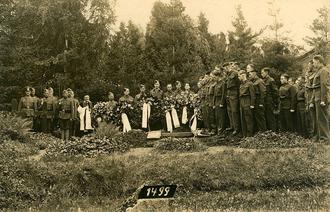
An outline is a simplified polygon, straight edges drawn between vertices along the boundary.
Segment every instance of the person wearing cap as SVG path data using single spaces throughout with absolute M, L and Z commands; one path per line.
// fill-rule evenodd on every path
M 299 76 L 297 79 L 297 84 L 296 82 L 297 88 L 297 93 L 296 98 L 297 98 L 296 102 L 297 102 L 296 110 L 296 115 L 297 131 L 299 134 L 305 137 L 309 136 L 308 135 L 308 130 L 306 120 L 306 96 L 305 77 Z
M 131 95 L 130 97 L 130 92 L 129 88 L 124 88 L 124 94 L 123 96 L 119 98 L 119 104 L 121 104 L 121 105 L 126 103 L 128 104 L 132 104 L 134 101 L 134 99 Z
M 70 130 L 72 127 L 72 119 L 73 121 L 75 115 L 74 110 L 75 110 L 74 101 L 72 101 L 69 97 L 69 91 L 67 90 L 63 90 L 63 94 L 61 99 L 58 102 L 59 117 L 59 121 L 61 133 L 61 139 L 64 140 L 68 140 L 70 137 Z
M 276 131 L 277 129 L 276 120 L 274 112 L 274 109 L 278 107 L 278 89 L 274 79 L 269 75 L 270 73 L 270 68 L 264 67 L 261 71 L 261 75 L 266 87 L 265 100 L 265 111 L 266 125 L 268 130 Z
M 266 131 L 267 129 L 264 106 L 265 102 L 266 88 L 264 81 L 260 78 L 258 76 L 253 64 L 248 64 L 247 67 L 247 71 L 249 75 L 249 79 L 253 84 L 255 92 L 256 100 L 254 111 L 254 115 L 255 129 L 257 131 Z
M 216 129 L 215 110 L 214 100 L 215 90 L 214 90 L 216 83 L 217 85 L 217 79 L 218 77 L 216 76 L 220 70 L 220 69 L 217 65 L 214 70 L 210 73 L 210 80 L 208 86 L 207 100 L 208 108 L 208 118 L 209 124 L 208 122 L 209 129 L 209 133 L 210 131 L 211 135 L 215 134 L 217 129 Z
M 142 108 L 143 103 L 146 103 L 147 101 L 148 96 L 146 92 L 146 88 L 144 84 L 140 84 L 139 88 L 140 92 L 140 93 L 137 94 L 134 99 L 134 103 L 138 105 L 138 106 Z
M 243 137 L 249 137 L 253 136 L 254 131 L 253 110 L 255 108 L 256 98 L 254 86 L 252 82 L 247 79 L 247 72 L 244 70 L 240 70 L 238 74 L 239 78 L 241 82 L 239 89 L 239 97 L 240 113 L 241 123 L 242 133 Z
M 209 78 L 209 74 L 211 73 L 207 72 L 201 79 L 200 77 L 200 85 L 199 92 L 200 100 L 201 106 L 200 104 L 202 115 L 203 125 L 202 134 L 207 134 L 210 132 L 208 131 L 210 127 L 208 117 L 209 119 L 208 111 L 209 113 L 208 107 L 209 107 L 207 103 L 208 88 Z
M 316 140 L 325 141 L 330 141 L 329 118 L 328 110 L 329 104 L 328 99 L 330 83 L 329 70 L 326 68 L 323 57 L 319 55 L 313 56 L 313 65 L 315 73 L 313 80 L 313 89 L 312 104 L 314 105 L 316 113 Z
M 52 133 L 56 128 L 56 127 L 58 124 L 58 116 L 57 118 L 58 111 L 57 107 L 58 103 L 58 97 L 54 96 L 54 91 L 52 87 L 49 87 L 47 88 L 48 92 L 48 96 L 47 101 L 52 102 L 53 106 L 54 104 L 55 110 L 54 114 L 52 114 L 51 109 L 48 111 L 49 117 L 54 117 L 51 120 L 52 124 L 51 122 L 51 129 L 50 129 Z
M 25 96 L 20 98 L 20 100 L 18 106 L 18 112 L 21 117 L 29 119 L 32 121 L 34 116 L 35 116 L 35 112 L 37 109 L 37 105 L 34 99 L 34 98 L 31 97 L 31 91 L 30 87 L 26 87 L 25 92 Z
M 183 107 L 182 102 L 183 104 L 182 100 L 183 98 L 182 94 L 183 90 L 182 89 L 182 85 L 180 81 L 176 81 L 175 84 L 174 97 L 176 102 L 175 107 L 176 105 L 176 109 L 178 116 L 178 117 L 182 117 L 182 113 Z M 182 120 L 180 119 L 180 123 L 183 123 L 181 122 Z
M 70 129 L 70 136 L 76 136 L 76 132 L 80 131 L 79 130 L 79 115 L 78 110 L 79 104 L 79 100 L 75 98 L 75 95 L 73 90 L 69 88 L 67 89 L 68 93 L 69 101 L 70 99 L 73 103 L 74 107 L 74 112 L 73 110 L 74 116 L 75 117 L 71 120 Z
M 44 89 L 43 95 L 45 96 L 39 100 L 38 108 L 40 116 L 41 127 L 41 131 L 45 133 L 51 133 L 53 129 L 53 122 L 56 110 L 56 103 L 49 95 L 49 91 L 48 89 Z
M 225 106 L 226 96 L 226 88 L 225 79 L 226 77 L 224 71 L 219 69 L 220 70 L 214 73 L 217 78 L 217 82 L 214 88 L 214 97 L 213 102 L 214 100 L 215 115 L 215 119 L 217 130 L 217 134 L 220 135 L 225 129 L 225 124 L 226 110 Z
M 226 79 L 226 93 L 227 111 L 230 123 L 230 128 L 227 128 L 227 130 L 233 130 L 233 135 L 237 135 L 239 133 L 240 129 L 240 123 L 239 102 L 239 93 L 240 81 L 238 78 L 238 72 L 237 65 L 233 65 L 236 63 L 232 63 L 232 64 L 228 66 L 228 75 Z
M 160 87 L 160 82 L 157 80 L 155 80 L 154 83 L 154 88 L 150 91 L 150 95 L 154 98 L 160 100 L 161 100 L 163 96 L 163 92 Z
M 35 113 L 33 119 L 33 130 L 36 132 L 40 132 L 41 130 L 41 121 L 39 112 L 36 108 Z M 31 94 L 32 100 L 33 98 L 34 104 L 38 106 L 39 99 L 36 95 L 36 93 L 35 88 L 31 87 L 30 88 Z
M 315 108 L 313 102 L 313 81 L 315 73 L 313 69 L 313 60 L 312 60 L 308 62 L 305 78 L 305 92 L 306 112 L 306 116 L 307 122 L 306 120 L 307 125 L 308 137 L 312 138 L 312 137 L 316 135 L 316 115 Z
M 280 126 L 282 131 L 293 131 L 293 115 L 295 111 L 296 99 L 296 90 L 293 86 L 288 83 L 288 78 L 290 77 L 286 74 L 282 74 L 280 78 L 281 84 L 282 84 L 279 90 L 279 94 L 280 102 L 279 106 L 280 116 Z

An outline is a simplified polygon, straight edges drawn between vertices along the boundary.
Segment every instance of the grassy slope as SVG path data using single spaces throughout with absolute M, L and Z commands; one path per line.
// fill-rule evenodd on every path
M 35 208 L 56 209 L 82 208 L 92 211 L 98 210 L 111 211 L 117 210 L 127 198 L 133 194 L 137 188 L 144 184 L 152 184 L 171 183 L 180 185 L 175 199 L 170 202 L 171 208 L 196 210 L 209 209 L 234 209 L 303 210 L 328 208 L 329 197 L 326 193 L 329 181 L 329 145 L 326 149 L 318 148 L 275 149 L 267 150 L 250 150 L 228 147 L 213 147 L 205 152 L 183 153 L 171 152 L 164 154 L 160 154 L 150 149 L 136 149 L 123 154 L 116 154 L 112 156 L 102 156 L 88 159 L 80 157 L 35 157 L 30 155 L 36 153 L 36 147 L 31 144 L 11 144 L 7 156 L 19 151 L 21 156 L 7 166 L 14 171 L 1 180 L 9 186 L 15 185 L 15 189 L 10 190 L 14 193 L 18 191 L 22 193 L 6 198 L 7 203 L 0 206 L 4 208 L 26 208 L 31 206 Z M 20 147 L 15 150 L 16 145 Z M 7 167 L 4 162 L 2 166 Z

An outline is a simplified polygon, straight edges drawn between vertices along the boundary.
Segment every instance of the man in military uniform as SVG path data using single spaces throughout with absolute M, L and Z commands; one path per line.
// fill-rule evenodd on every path
M 249 79 L 253 84 L 255 92 L 256 100 L 254 111 L 255 129 L 257 131 L 266 131 L 267 129 L 264 106 L 265 102 L 266 88 L 264 81 L 258 77 L 255 69 L 253 64 L 249 64 L 248 66 L 247 64 L 247 71 L 249 75 Z
M 139 89 L 140 89 L 140 93 L 137 94 L 134 99 L 135 104 L 136 104 L 140 107 L 142 108 L 143 103 L 146 103 L 147 101 L 148 95 L 147 97 L 146 89 L 144 84 L 140 84 Z
M 242 133 L 243 137 L 248 137 L 253 136 L 254 131 L 253 116 L 253 110 L 255 107 L 255 103 L 256 99 L 254 87 L 253 83 L 247 79 L 247 74 L 245 70 L 240 70 L 239 73 L 239 79 L 241 82 L 239 90 L 240 113 L 241 121 Z
M 67 90 L 63 90 L 63 98 L 59 100 L 58 104 L 59 114 L 59 120 L 60 124 L 61 136 L 62 140 L 67 140 L 70 138 L 70 134 L 71 122 L 74 118 L 74 101 L 72 101 L 69 97 L 69 93 Z
M 316 133 L 317 131 L 316 138 L 317 140 L 326 141 L 330 141 L 330 134 L 329 123 L 328 110 L 329 104 L 328 99 L 330 83 L 329 71 L 326 67 L 324 63 L 324 58 L 319 55 L 313 57 L 313 63 L 315 74 L 313 80 L 313 103 L 315 108 L 316 114 Z
M 200 82 L 201 82 L 200 95 L 201 99 L 201 108 L 204 126 L 202 134 L 209 134 L 209 130 L 211 129 L 209 117 L 210 117 L 209 112 L 210 111 L 209 108 L 208 94 L 210 79 L 210 71 L 203 76 L 203 77 Z
M 266 87 L 265 102 L 265 115 L 267 127 L 268 130 L 270 130 L 277 131 L 276 122 L 274 111 L 274 109 L 278 107 L 278 90 L 274 79 L 269 75 L 270 71 L 270 69 L 266 67 L 261 70 L 261 75 L 264 81 Z
M 316 115 L 315 108 L 313 102 L 313 80 L 315 72 L 313 70 L 313 62 L 312 60 L 308 63 L 307 67 L 305 81 L 306 79 L 305 87 L 306 87 L 305 91 L 306 111 L 306 121 L 308 129 L 308 135 L 310 138 L 316 135 Z
M 55 102 L 53 98 L 49 95 L 49 91 L 48 89 L 44 89 L 44 98 L 42 98 L 40 99 L 38 109 L 39 107 L 39 111 L 41 122 L 41 131 L 45 133 L 51 133 L 53 129 L 53 123 L 56 111 L 56 106 L 57 102 Z
M 226 77 L 224 72 L 222 69 L 222 73 L 220 70 L 214 73 L 217 78 L 217 82 L 214 88 L 214 97 L 213 102 L 214 100 L 215 118 L 218 136 L 219 135 L 225 130 L 225 124 L 226 110 L 225 106 L 226 96 L 226 88 L 225 79 Z
M 210 80 L 208 84 L 207 100 L 208 108 L 208 118 L 209 124 L 208 122 L 209 128 L 209 130 L 211 134 L 212 135 L 216 133 L 216 129 L 215 114 L 214 95 L 215 95 L 214 88 L 217 83 L 217 76 L 216 78 L 215 74 L 220 71 L 220 68 L 216 66 L 214 70 L 210 73 Z
M 166 89 L 166 90 L 163 95 L 164 100 L 170 101 L 174 103 L 175 101 L 175 93 L 172 89 L 172 84 L 167 84 Z
M 34 99 L 34 98 L 31 97 L 31 90 L 28 86 L 25 91 L 25 96 L 20 99 L 18 106 L 18 112 L 21 117 L 26 118 L 32 121 L 33 121 L 33 117 L 35 116 L 35 112 L 37 109 L 37 105 Z
M 75 95 L 72 89 L 68 88 L 68 93 L 69 101 L 70 99 L 73 103 L 74 107 L 74 112 L 73 110 L 74 116 L 74 117 L 71 121 L 70 136 L 76 136 L 76 132 L 78 131 L 79 127 L 79 115 L 77 110 L 79 105 L 79 103 L 78 99 L 75 98 Z
M 41 130 L 41 122 L 40 115 L 38 111 L 39 110 L 35 110 L 35 113 L 33 117 L 33 130 L 37 132 L 40 132 Z M 36 93 L 35 88 L 31 87 L 30 88 L 31 92 L 31 96 L 33 100 L 35 105 L 38 105 L 39 99 L 36 95 Z
M 297 132 L 301 135 L 306 137 L 308 134 L 307 130 L 306 117 L 306 107 L 305 96 L 306 98 L 305 89 L 306 91 L 305 82 L 305 78 L 301 76 L 297 78 L 297 96 L 296 94 L 297 102 L 297 109 L 296 113 L 297 123 Z
M 49 101 L 53 102 L 53 104 L 55 108 L 54 111 L 55 109 L 55 114 L 51 115 L 49 113 L 50 117 L 54 116 L 53 117 L 51 120 L 51 127 L 50 131 L 53 132 L 55 129 L 58 123 L 58 115 L 57 117 L 58 112 L 57 107 L 58 103 L 58 99 L 55 95 L 54 97 L 54 91 L 52 87 L 48 87 L 48 97 Z
M 226 91 L 227 111 L 230 123 L 230 128 L 226 130 L 230 130 L 233 129 L 233 135 L 235 135 L 239 133 L 240 128 L 240 124 L 239 103 L 239 90 L 240 82 L 238 78 L 238 67 L 236 63 L 230 63 L 228 67 L 229 72 L 227 76 L 226 83 Z
M 121 105 L 125 103 L 130 104 L 132 104 L 134 102 L 134 98 L 128 94 L 130 94 L 130 92 L 129 88 L 124 88 L 124 94 L 123 96 L 119 98 L 119 104 L 121 104 Z
M 160 82 L 157 80 L 155 80 L 154 84 L 154 88 L 150 91 L 150 95 L 154 98 L 158 100 L 161 100 L 163 96 L 163 92 L 160 87 Z
M 293 131 L 293 113 L 295 112 L 296 98 L 296 90 L 293 86 L 288 83 L 288 78 L 289 78 L 287 74 L 282 74 L 280 78 L 282 86 L 280 87 L 279 91 L 280 103 L 279 107 L 280 111 L 280 123 L 282 131 Z

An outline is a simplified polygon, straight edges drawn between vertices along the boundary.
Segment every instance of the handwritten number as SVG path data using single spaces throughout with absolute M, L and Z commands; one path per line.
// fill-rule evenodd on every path
M 164 187 L 160 187 L 159 189 L 159 193 L 158 196 L 162 196 L 162 195 L 164 191 Z
M 165 189 L 165 193 L 164 196 L 167 196 L 168 195 L 170 191 L 170 187 L 166 187 Z

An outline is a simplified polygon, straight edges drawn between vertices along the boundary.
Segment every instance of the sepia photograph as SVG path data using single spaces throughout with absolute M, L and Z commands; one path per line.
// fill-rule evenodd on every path
M 134 212 L 293 211 L 330 211 L 330 0 L 0 0 L 0 211 Z

